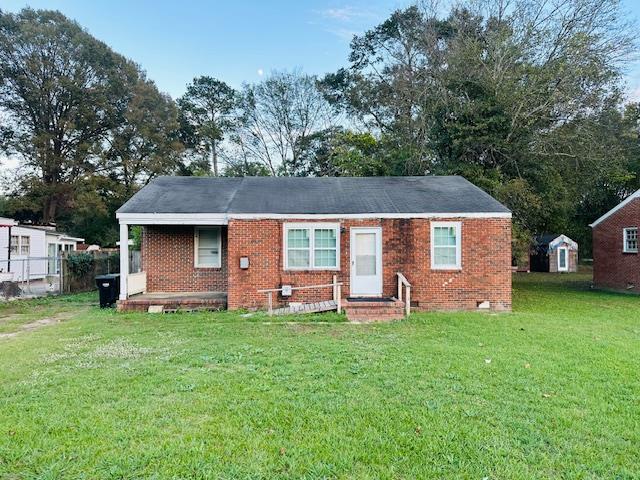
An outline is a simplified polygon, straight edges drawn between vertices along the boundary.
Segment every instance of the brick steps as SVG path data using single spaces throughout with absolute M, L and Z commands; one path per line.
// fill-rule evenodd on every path
M 381 299 L 378 301 L 368 301 L 346 300 L 344 304 L 344 308 L 348 321 L 359 322 L 371 322 L 384 321 L 382 322 L 404 319 L 404 302 L 394 299 L 392 301 Z

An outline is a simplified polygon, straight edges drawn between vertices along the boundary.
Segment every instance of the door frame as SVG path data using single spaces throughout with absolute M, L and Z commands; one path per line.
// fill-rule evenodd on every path
M 349 288 L 351 297 L 380 297 L 383 293 L 383 265 L 382 258 L 383 254 L 382 245 L 382 227 L 350 227 L 350 283 Z M 372 233 L 376 234 L 376 270 L 378 278 L 378 293 L 367 293 L 365 294 L 354 292 L 354 283 L 356 269 L 355 268 L 356 255 L 355 246 L 356 244 L 355 239 L 356 233 Z
M 568 272 L 569 270 L 569 251 L 568 247 L 564 246 L 560 247 L 558 247 L 557 256 L 557 266 L 558 272 Z M 565 252 L 565 266 L 563 269 L 561 266 L 561 255 L 560 253 L 563 249 Z

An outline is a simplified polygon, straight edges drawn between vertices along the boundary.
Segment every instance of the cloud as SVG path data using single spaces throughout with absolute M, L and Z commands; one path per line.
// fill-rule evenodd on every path
M 322 16 L 329 19 L 336 20 L 344 22 L 349 22 L 359 18 L 368 17 L 372 14 L 367 11 L 350 6 L 346 6 L 341 8 L 331 8 L 325 9 L 320 12 Z
M 362 34 L 363 31 L 344 28 L 327 28 L 326 31 L 333 34 L 342 39 L 348 41 L 352 40 L 353 36 Z
M 379 16 L 370 5 L 363 6 L 343 5 L 345 6 L 328 8 L 321 10 L 315 10 L 314 13 L 318 21 L 310 23 L 319 25 L 326 31 L 336 36 L 345 41 L 351 41 L 354 35 L 360 35 L 374 24 Z

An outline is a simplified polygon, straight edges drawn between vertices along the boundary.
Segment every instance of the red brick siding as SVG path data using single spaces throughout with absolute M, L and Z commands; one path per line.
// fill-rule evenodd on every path
M 277 288 L 282 284 L 303 285 L 330 283 L 335 273 L 343 284 L 343 296 L 349 296 L 349 273 L 350 227 L 381 226 L 383 233 L 383 293 L 388 296 L 397 295 L 396 272 L 401 271 L 413 285 L 412 300 L 422 309 L 475 309 L 478 302 L 488 300 L 495 310 L 509 310 L 511 306 L 511 219 L 453 219 L 462 221 L 462 271 L 433 271 L 430 266 L 430 219 L 341 220 L 340 257 L 340 271 L 284 271 L 283 266 L 283 220 L 231 220 L 228 227 L 229 260 L 228 299 L 229 308 L 264 307 L 266 300 L 265 294 L 256 292 L 258 289 Z M 289 301 L 320 300 L 331 298 L 331 288 L 321 291 L 296 291 Z M 250 268 L 244 271 L 238 267 L 241 256 L 250 257 Z
M 635 199 L 616 212 L 593 228 L 594 283 L 596 287 L 636 292 L 640 293 L 640 256 L 636 253 L 623 253 L 623 228 L 640 226 L 640 199 Z
M 147 274 L 147 292 L 184 292 L 227 291 L 227 228 L 222 226 L 221 237 L 221 268 L 194 268 L 194 227 L 186 226 L 149 226 L 144 228 L 142 239 L 142 268 Z

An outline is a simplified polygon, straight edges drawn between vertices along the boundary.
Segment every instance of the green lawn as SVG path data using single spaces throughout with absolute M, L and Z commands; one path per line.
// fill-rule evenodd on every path
M 0 386 L 0 479 L 238 478 L 467 478 L 471 479 L 544 478 L 640 478 L 640 297 L 590 291 L 587 276 L 530 274 L 515 277 L 513 314 L 452 313 L 413 314 L 410 320 L 389 324 L 357 325 L 344 323 L 338 315 L 317 316 L 304 323 L 265 323 L 265 316 L 241 317 L 238 313 L 153 315 L 117 313 L 96 309 L 94 294 L 0 305 Z M 54 323 L 20 332 L 24 326 L 43 317 Z

